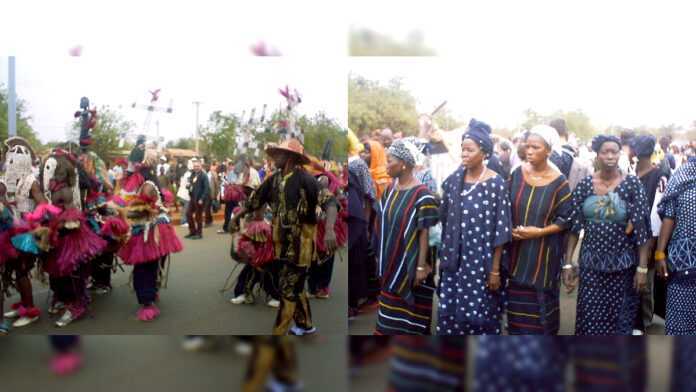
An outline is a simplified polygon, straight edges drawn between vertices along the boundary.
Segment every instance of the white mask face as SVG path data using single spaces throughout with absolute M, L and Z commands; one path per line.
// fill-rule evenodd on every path
M 54 175 L 57 165 L 57 161 L 54 157 L 49 157 L 46 161 L 43 168 L 43 186 L 44 192 L 50 201 L 50 189 L 49 185 L 52 178 L 53 179 Z
M 32 173 L 32 160 L 30 151 L 25 147 L 20 145 L 16 145 L 9 149 L 6 155 L 5 165 L 6 171 L 5 180 L 8 193 L 15 193 L 17 188 L 18 183 Z

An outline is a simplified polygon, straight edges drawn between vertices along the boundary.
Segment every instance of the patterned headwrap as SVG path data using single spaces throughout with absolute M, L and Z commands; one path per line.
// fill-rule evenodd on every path
M 491 127 L 485 123 L 472 118 L 469 123 L 467 131 L 462 135 L 462 140 L 466 139 L 470 139 L 477 143 L 486 155 L 492 155 L 494 145 L 490 137 L 491 131 Z
M 389 154 L 403 161 L 408 165 L 412 167 L 416 166 L 416 159 L 412 152 L 412 150 L 405 141 L 401 140 L 395 140 L 391 145 L 388 150 Z
M 604 143 L 609 142 L 613 142 L 619 145 L 620 148 L 622 144 L 620 140 L 618 137 L 611 135 L 599 135 L 595 137 L 594 137 L 592 141 L 591 147 L 594 152 L 599 153 L 599 151 Z
M 629 143 L 630 148 L 631 148 L 636 156 L 641 157 L 648 157 L 652 155 L 655 149 L 656 139 L 653 135 L 638 135 L 632 139 Z

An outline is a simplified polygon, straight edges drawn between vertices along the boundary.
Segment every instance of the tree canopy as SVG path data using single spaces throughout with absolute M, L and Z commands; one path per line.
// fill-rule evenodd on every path
M 16 108 L 17 112 L 17 135 L 25 138 L 37 153 L 42 148 L 41 143 L 36 133 L 29 123 L 32 118 L 26 114 L 26 104 L 24 100 L 17 98 Z M 8 138 L 9 127 L 8 106 L 8 92 L 4 85 L 0 84 L 0 140 L 4 140 Z
M 95 127 L 91 132 L 92 138 L 92 145 L 88 148 L 97 154 L 102 160 L 107 161 L 111 160 L 119 151 L 125 150 L 129 150 L 131 146 L 118 147 L 121 139 L 120 135 L 127 133 L 136 125 L 133 122 L 126 120 L 124 116 L 119 112 L 107 106 L 102 106 L 97 109 L 97 121 Z M 69 140 L 78 140 L 80 125 L 79 121 L 74 121 L 72 127 L 68 133 Z
M 430 56 L 435 55 L 435 51 L 426 46 L 424 40 L 424 35 L 419 31 L 412 31 L 405 41 L 398 41 L 387 35 L 379 33 L 370 29 L 355 29 L 350 31 L 349 44 L 350 56 Z
M 205 157 L 221 160 L 235 156 L 236 144 L 236 137 L 241 130 L 240 121 L 240 116 L 232 113 L 225 113 L 221 111 L 216 111 L 211 114 L 206 125 L 201 132 L 201 139 L 199 143 L 200 154 Z M 347 137 L 346 130 L 341 128 L 335 120 L 328 117 L 323 113 L 318 113 L 311 117 L 304 115 L 299 117 L 296 122 L 296 126 L 303 130 L 305 135 L 304 146 L 307 153 L 321 158 L 325 142 L 329 139 L 333 140 L 331 159 L 336 160 L 347 159 Z M 264 123 L 254 125 L 250 131 L 253 138 L 260 148 L 271 142 L 278 142 L 280 135 L 273 131 L 273 124 L 284 115 L 279 111 L 275 111 L 269 115 Z M 167 147 L 184 148 L 195 148 L 195 141 L 191 139 L 179 139 L 178 141 L 168 143 Z M 259 152 L 259 157 L 263 156 L 263 152 Z
M 350 75 L 349 80 L 349 102 L 348 115 L 349 127 L 359 135 L 363 135 L 377 129 L 389 128 L 394 132 L 402 132 L 406 135 L 416 135 L 418 130 L 418 112 L 416 108 L 416 99 L 409 91 L 404 88 L 400 79 L 396 78 L 385 84 L 370 80 L 358 75 Z M 435 115 L 435 121 L 442 128 L 447 130 L 456 128 L 462 125 L 462 121 L 453 117 L 446 106 Z

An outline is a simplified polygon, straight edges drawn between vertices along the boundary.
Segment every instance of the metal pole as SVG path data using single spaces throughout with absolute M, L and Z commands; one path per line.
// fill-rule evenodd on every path
M 16 97 L 15 74 L 15 56 L 10 56 L 8 65 L 9 73 L 8 77 L 9 81 L 8 98 L 8 136 L 12 137 L 17 135 L 16 122 L 17 118 L 16 107 Z
M 200 136 L 199 127 L 199 113 L 200 101 L 195 101 L 193 102 L 196 106 L 196 118 L 195 139 L 195 144 L 196 154 L 200 156 L 199 149 L 199 140 Z

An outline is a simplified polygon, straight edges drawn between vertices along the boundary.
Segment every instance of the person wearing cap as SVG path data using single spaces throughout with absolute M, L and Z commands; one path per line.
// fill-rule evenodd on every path
M 193 170 L 189 179 L 188 189 L 190 198 L 187 213 L 187 221 L 189 225 L 189 234 L 184 238 L 193 239 L 202 239 L 203 216 L 206 206 L 210 199 L 210 188 L 207 174 L 202 169 L 201 160 L 193 160 Z
M 306 280 L 315 250 L 314 244 L 317 221 L 317 211 L 319 188 L 317 180 L 304 170 L 303 165 L 311 162 L 304 153 L 304 148 L 298 140 L 290 138 L 278 145 L 267 146 L 266 152 L 275 162 L 276 170 L 266 178 L 256 191 L 251 195 L 244 208 L 234 218 L 234 224 L 237 228 L 240 220 L 247 212 L 262 210 L 267 204 L 272 209 L 272 225 L 276 259 L 281 262 L 280 280 L 281 302 L 273 329 L 273 335 L 284 335 L 289 332 L 295 335 L 315 334 L 316 329 L 313 325 L 309 301 L 305 289 Z M 293 320 L 295 325 L 291 327 Z
M 429 251 L 429 229 L 438 223 L 438 204 L 436 199 L 424 184 L 420 183 L 414 176 L 416 160 L 406 142 L 398 139 L 389 147 L 387 173 L 395 180 L 384 192 L 380 201 L 376 222 L 377 233 L 376 246 L 378 257 L 378 273 L 382 283 L 379 298 L 379 309 L 375 334 L 381 335 L 414 334 L 428 335 L 430 331 L 434 287 L 432 270 L 434 261 Z
M 522 165 L 513 171 L 508 182 L 509 193 L 511 202 L 513 242 L 509 248 L 510 262 L 506 268 L 509 272 L 507 318 L 509 335 L 533 334 L 554 335 L 558 333 L 560 326 L 560 278 L 563 253 L 564 233 L 570 226 L 572 207 L 570 202 L 571 192 L 567 179 L 550 161 L 553 140 L 558 136 L 556 130 L 546 125 L 537 125 L 530 130 L 526 139 L 526 160 Z
M 580 231 L 584 229 L 584 237 L 580 251 L 579 284 L 575 330 L 576 335 L 632 335 L 633 323 L 639 304 L 639 292 L 645 290 L 647 281 L 648 243 L 650 232 L 649 208 L 645 190 L 637 177 L 623 172 L 619 167 L 619 157 L 621 153 L 621 141 L 615 136 L 599 135 L 592 140 L 592 148 L 597 154 L 597 166 L 599 170 L 579 183 L 572 195 L 573 220 L 568 239 L 563 276 L 568 293 L 572 292 L 575 286 L 575 274 L 571 260 L 577 244 Z
M 163 171 L 164 175 L 169 175 L 170 165 L 167 160 L 166 156 L 162 155 L 159 159 L 159 164 L 157 165 L 156 172 L 158 176 L 159 176 Z
M 511 215 L 508 189 L 505 180 L 485 165 L 485 161 L 493 152 L 494 145 L 491 139 L 491 129 L 486 123 L 472 119 L 462 137 L 462 165 L 446 179 L 442 186 L 443 195 L 440 213 L 443 229 L 440 268 L 440 277 L 437 335 L 473 335 L 484 334 L 499 335 L 502 331 L 502 318 L 505 289 L 505 271 L 502 265 L 503 247 L 512 240 Z

